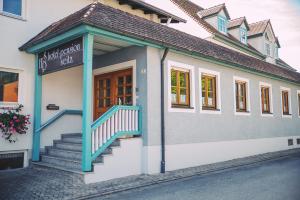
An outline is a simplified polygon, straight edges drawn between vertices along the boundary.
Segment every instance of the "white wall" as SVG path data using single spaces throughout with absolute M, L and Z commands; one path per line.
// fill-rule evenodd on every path
M 20 103 L 24 104 L 24 113 L 33 115 L 34 85 L 34 56 L 30 54 L 25 53 L 18 50 L 19 47 L 33 37 L 52 23 L 82 8 L 92 2 L 94 0 L 63 0 L 65 1 L 57 0 L 26 0 L 25 11 L 26 9 L 25 18 L 21 20 L 1 15 L 0 16 L 0 70 L 8 69 L 9 71 L 13 70 L 19 72 L 22 78 L 19 85 L 19 90 L 23 94 L 19 93 L 22 97 Z M 0 137 L 0 151 L 22 150 L 26 151 L 32 147 L 32 125 L 26 135 L 18 136 L 19 140 L 15 143 L 11 144 Z
M 56 114 L 61 111 L 66 109 L 77 110 L 82 110 L 82 66 L 77 67 L 45 75 L 42 78 L 43 85 L 42 90 L 42 123 L 44 123 L 51 118 Z M 81 133 L 81 116 L 65 116 L 44 130 L 41 135 L 41 147 L 52 145 L 53 139 L 59 139 L 62 133 Z M 57 111 L 51 111 L 46 109 L 47 104 L 55 104 L 61 108 Z

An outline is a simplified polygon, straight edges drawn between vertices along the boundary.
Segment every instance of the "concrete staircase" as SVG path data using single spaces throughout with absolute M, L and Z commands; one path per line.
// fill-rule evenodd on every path
M 75 133 L 73 134 L 63 134 L 60 140 L 55 140 L 53 146 L 47 147 L 46 146 L 45 153 L 41 154 L 41 162 L 35 162 L 32 164 L 36 165 L 48 167 L 58 169 L 75 173 L 83 174 L 81 169 L 82 149 L 82 134 Z M 100 164 L 104 162 L 104 157 L 112 155 L 113 148 L 117 148 L 120 147 L 120 140 L 116 140 L 115 142 L 110 145 L 111 146 L 104 151 L 92 164 Z

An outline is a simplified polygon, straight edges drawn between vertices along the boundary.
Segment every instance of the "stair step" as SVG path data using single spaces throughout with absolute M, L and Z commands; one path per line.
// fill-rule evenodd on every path
M 73 151 L 82 151 L 82 144 L 70 143 L 65 142 L 61 141 L 55 141 L 54 143 L 54 147 L 60 149 L 68 150 Z
M 82 138 L 82 133 L 65 133 L 67 134 L 62 134 L 61 136 L 62 138 L 71 137 L 78 137 Z
M 80 137 L 63 137 L 61 141 L 69 143 L 82 144 L 82 138 Z
M 56 166 L 72 170 L 80 171 L 81 169 L 81 161 L 76 160 L 72 160 L 64 158 L 50 156 L 46 155 L 42 155 L 41 158 L 42 162 L 47 163 L 49 163 Z
M 82 158 L 82 152 L 80 151 L 74 151 L 62 149 L 55 148 L 51 148 L 48 150 L 48 154 L 49 156 L 58 157 L 69 159 L 79 160 L 79 162 Z
M 49 148 L 47 154 L 48 155 L 56 157 L 58 157 L 70 159 L 81 160 L 82 158 L 82 151 L 74 151 L 62 149 L 51 147 L 53 148 Z M 111 148 L 107 148 L 101 155 L 108 155 L 112 154 L 112 150 Z M 97 157 L 96 162 L 102 162 L 102 159 L 98 158 Z
M 43 162 L 32 162 L 33 165 L 45 167 L 52 168 L 65 171 L 68 172 L 74 173 L 77 174 L 82 175 L 85 173 L 81 171 L 82 170 L 74 169 L 70 169 L 63 167 L 57 166 L 59 165 Z

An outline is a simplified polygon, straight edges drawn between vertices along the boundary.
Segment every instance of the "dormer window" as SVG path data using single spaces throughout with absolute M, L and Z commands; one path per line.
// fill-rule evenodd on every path
M 270 56 L 271 53 L 270 48 L 270 44 L 268 43 L 266 43 L 265 46 L 266 55 Z
M 244 28 L 240 28 L 240 41 L 245 44 L 247 44 L 247 30 Z
M 218 16 L 218 29 L 221 33 L 226 34 L 227 34 L 227 19 L 221 16 Z
M 278 47 L 274 47 L 274 54 L 275 58 L 278 58 L 279 57 L 278 52 Z

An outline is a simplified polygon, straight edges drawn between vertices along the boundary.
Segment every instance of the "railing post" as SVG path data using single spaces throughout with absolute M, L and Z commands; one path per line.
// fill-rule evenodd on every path
M 139 110 L 138 108 L 138 131 L 140 135 L 142 132 L 142 110 L 141 106 L 138 106 Z
M 82 108 L 83 112 L 82 123 L 82 137 L 83 142 L 82 149 L 82 170 L 85 172 L 91 171 L 92 167 L 92 163 L 91 140 L 91 134 L 92 112 L 92 106 L 91 108 L 92 100 L 92 70 L 93 48 L 93 42 L 94 38 L 93 35 L 92 35 L 88 33 L 83 36 L 84 51 L 83 78 L 83 103 Z
M 38 59 L 38 55 L 36 53 L 35 58 L 35 82 L 34 101 L 34 118 L 33 125 L 34 123 L 33 131 L 33 135 L 32 154 L 32 161 L 39 161 L 40 153 L 40 131 L 36 132 L 35 130 L 38 130 L 41 126 L 41 108 L 42 88 L 42 78 L 38 73 L 38 67 L 39 63 Z

